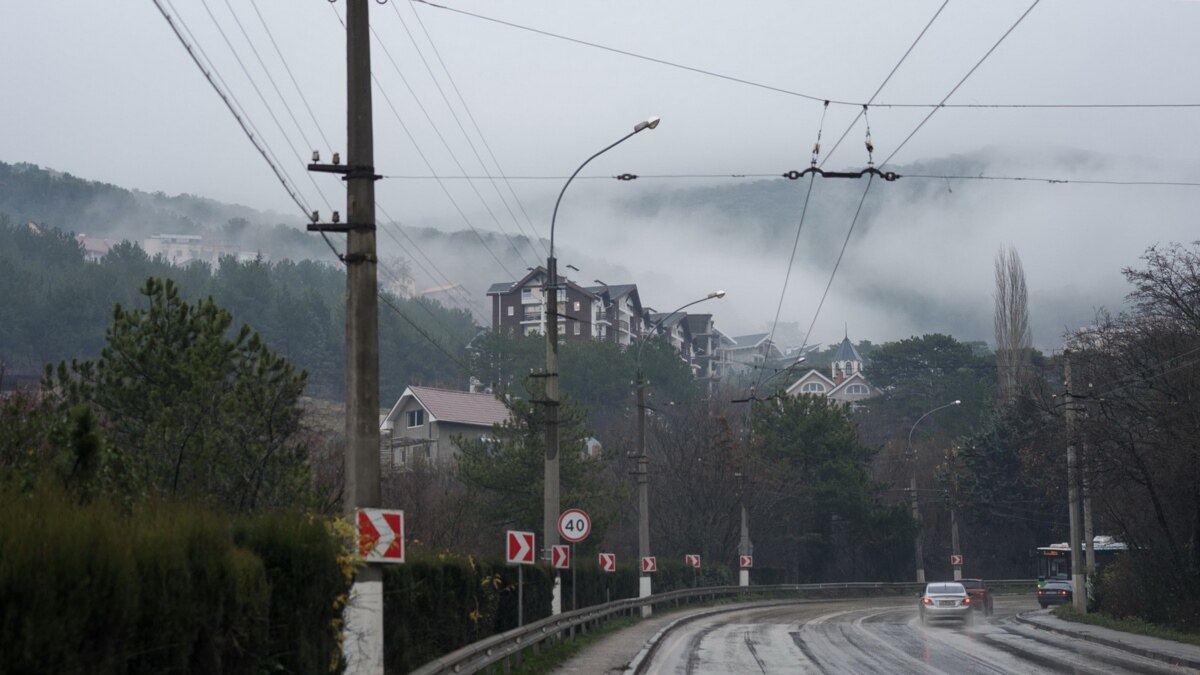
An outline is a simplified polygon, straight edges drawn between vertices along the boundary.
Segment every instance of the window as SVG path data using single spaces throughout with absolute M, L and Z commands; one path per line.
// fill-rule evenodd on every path
M 423 425 L 425 421 L 425 412 L 422 408 L 415 410 L 411 410 L 407 412 L 407 426 L 410 428 L 419 427 Z
M 846 392 L 849 394 L 859 394 L 864 395 L 868 393 L 868 389 L 865 385 L 861 384 L 853 384 L 848 386 Z
M 802 392 L 809 393 L 823 393 L 825 389 L 824 385 L 819 382 L 810 382 L 803 385 Z
M 507 316 L 511 317 L 514 316 L 515 308 L 514 306 L 509 306 L 507 309 Z

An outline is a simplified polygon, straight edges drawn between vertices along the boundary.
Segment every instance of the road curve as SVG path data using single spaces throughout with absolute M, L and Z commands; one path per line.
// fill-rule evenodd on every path
M 994 617 L 978 617 L 970 624 L 920 624 L 913 599 L 871 599 L 805 602 L 780 606 L 743 609 L 683 622 L 663 635 L 636 672 L 696 675 L 739 673 L 903 673 L 988 674 L 1057 672 L 1072 673 L 1193 673 L 1198 672 L 1071 637 L 1053 634 L 1016 622 L 1015 614 L 1037 609 L 1031 598 L 996 597 Z

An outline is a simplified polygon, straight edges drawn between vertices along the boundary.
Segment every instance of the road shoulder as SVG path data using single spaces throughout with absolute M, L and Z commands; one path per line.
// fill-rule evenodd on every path
M 1054 616 L 1050 610 L 1037 610 L 1019 614 L 1014 618 L 1022 624 L 1103 645 L 1167 663 L 1200 670 L 1200 647 L 1155 637 L 1132 634 L 1089 624 L 1067 621 Z

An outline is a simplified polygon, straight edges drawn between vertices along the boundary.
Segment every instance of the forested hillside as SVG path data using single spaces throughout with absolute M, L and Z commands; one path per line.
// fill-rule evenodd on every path
M 198 262 L 181 269 L 148 257 L 135 243 L 122 242 L 98 263 L 87 262 L 73 235 L 60 229 L 19 224 L 11 217 L 0 213 L 0 358 L 9 379 L 35 377 L 48 362 L 97 357 L 116 304 L 133 309 L 145 303 L 138 291 L 148 277 L 174 278 L 184 299 L 211 297 L 234 315 L 235 327 L 247 323 L 275 351 L 309 373 L 308 395 L 340 400 L 344 385 L 344 269 L 315 261 L 245 262 L 224 258 L 216 269 Z M 380 308 L 381 400 L 394 400 L 409 383 L 465 387 L 466 374 L 460 366 L 466 346 L 477 330 L 466 311 L 445 309 L 435 302 L 387 297 Z

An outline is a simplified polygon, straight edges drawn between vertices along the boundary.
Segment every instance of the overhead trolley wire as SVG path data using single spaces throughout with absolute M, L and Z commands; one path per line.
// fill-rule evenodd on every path
M 932 108 L 929 112 L 913 130 L 892 152 L 880 165 L 881 168 L 889 163 L 892 159 L 939 110 L 945 107 L 946 102 L 976 71 L 995 51 L 1006 38 L 1014 31 L 1040 2 L 1042 0 L 1034 0 L 1029 6 L 993 45 L 941 100 L 938 105 Z
M 791 252 L 788 263 L 784 281 L 782 286 L 775 316 L 767 339 L 769 343 L 773 340 L 788 287 L 801 233 L 815 180 L 816 174 L 810 174 L 810 182 L 806 192 Z M 812 163 L 816 164 L 825 117 L 829 105 L 824 105 L 814 147 Z M 755 383 L 754 390 L 763 383 L 765 371 L 760 371 Z
M 825 164 L 840 146 L 842 142 L 860 119 L 866 115 L 868 106 L 872 105 L 875 99 L 881 92 L 915 48 L 948 4 L 950 0 L 943 0 L 942 4 L 930 19 L 869 99 L 862 107 L 858 113 L 822 160 L 820 166 Z
M 865 200 L 873 184 L 874 173 L 868 175 L 868 181 L 865 187 L 830 276 L 801 347 L 806 346 L 838 272 L 852 234 L 860 217 Z M 991 47 L 942 99 L 942 104 L 949 98 L 966 82 L 1028 15 L 1041 0 L 1035 0 Z M 899 151 L 929 120 L 940 108 L 933 108 L 901 143 L 880 165 L 881 170 Z M 868 163 L 871 165 L 870 156 L 874 149 L 870 137 L 869 123 L 866 134 L 866 148 L 868 152 Z M 867 106 L 863 106 L 863 115 L 865 118 Z M 902 59 L 907 57 L 907 51 Z
M 424 0 L 412 0 L 412 2 L 512 28 L 673 68 L 820 103 L 828 102 L 832 105 L 861 107 L 863 102 L 838 99 L 810 94 L 650 56 L 544 30 Z M 1200 108 L 1200 102 L 1110 103 L 963 103 L 959 104 L 886 102 L 872 104 L 878 108 L 949 108 L 972 109 L 1143 109 Z

